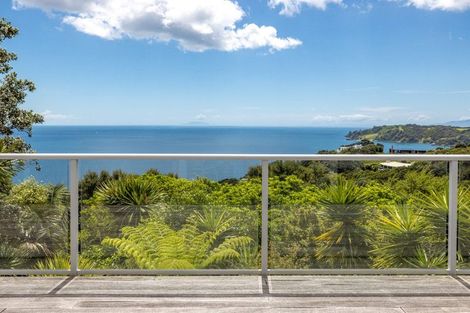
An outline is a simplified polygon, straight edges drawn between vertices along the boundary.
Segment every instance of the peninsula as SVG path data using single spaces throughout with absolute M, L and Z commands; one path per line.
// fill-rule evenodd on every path
M 346 136 L 348 139 L 355 140 L 386 141 L 405 143 L 425 143 L 444 146 L 453 146 L 461 144 L 467 145 L 470 144 L 470 127 L 460 127 L 437 125 L 425 125 L 407 124 L 405 125 L 393 125 L 375 126 L 369 129 L 362 130 L 350 131 Z

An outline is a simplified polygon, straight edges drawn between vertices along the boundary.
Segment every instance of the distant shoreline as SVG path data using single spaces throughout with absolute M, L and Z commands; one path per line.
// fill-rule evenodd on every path
M 60 127 L 69 128 L 90 128 L 94 127 L 105 128 L 236 128 L 259 129 L 267 128 L 278 129 L 284 129 L 282 128 L 291 129 L 338 129 L 359 130 L 364 128 L 362 127 L 350 126 L 262 126 L 250 126 L 228 125 L 51 125 L 43 124 L 41 125 L 36 125 L 32 128 L 56 128 Z
M 400 143 L 414 143 L 429 144 L 435 146 L 440 146 L 449 147 L 461 144 L 466 145 L 470 144 L 470 127 L 462 127 L 438 125 L 434 125 L 428 126 L 412 124 L 407 124 L 405 125 L 393 125 L 375 126 L 371 128 L 362 130 L 353 130 L 347 133 L 346 137 L 351 140 L 359 140 L 382 141 Z

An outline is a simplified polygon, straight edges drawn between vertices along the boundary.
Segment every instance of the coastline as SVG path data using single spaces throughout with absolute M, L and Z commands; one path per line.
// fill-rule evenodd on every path
M 351 143 L 345 136 L 352 128 L 258 127 L 235 127 L 189 126 L 176 127 L 160 126 L 49 126 L 43 125 L 33 130 L 33 136 L 26 139 L 32 146 L 35 151 L 45 153 L 215 153 L 228 154 L 232 153 L 287 154 L 314 154 L 321 150 L 334 150 L 343 144 Z M 182 177 L 193 179 L 201 176 L 216 180 L 243 177 L 250 166 L 258 165 L 258 162 L 246 161 L 229 162 L 215 161 L 168 161 L 154 162 L 142 161 L 136 162 L 120 161 L 81 162 L 80 167 L 81 177 L 88 171 L 99 172 L 103 170 L 111 172 L 118 169 L 137 174 L 142 173 L 151 168 L 156 168 L 163 173 L 175 173 Z M 18 180 L 32 175 L 43 182 L 67 183 L 67 164 L 59 161 L 40 162 L 42 170 L 38 173 L 32 165 L 17 175 Z M 396 148 L 433 149 L 432 145 L 384 143 L 386 153 L 392 145 Z

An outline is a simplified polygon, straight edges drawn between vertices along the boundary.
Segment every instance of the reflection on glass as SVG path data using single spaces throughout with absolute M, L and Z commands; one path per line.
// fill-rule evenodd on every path
M 459 162 L 459 177 L 458 204 L 458 249 L 457 264 L 459 268 L 467 269 L 470 268 L 470 162 Z
M 24 162 L 10 161 L 2 161 L 0 165 L 0 182 L 1 186 L 0 209 L 0 269 L 7 269 L 15 268 L 22 269 L 69 269 L 69 228 L 68 224 L 69 210 L 69 193 L 67 187 L 60 183 L 50 183 L 36 180 L 35 175 L 40 172 L 41 161 L 30 168 L 23 169 Z M 66 167 L 62 167 L 63 171 L 66 172 Z M 35 165 L 39 165 L 37 170 Z
M 247 180 L 235 178 L 216 181 L 205 178 L 190 179 L 182 178 L 175 174 L 163 174 L 153 169 L 141 175 L 125 173 L 121 171 L 96 173 L 92 172 L 86 173 L 80 183 L 81 206 L 80 217 L 80 260 L 86 268 L 105 269 L 218 269 L 259 268 L 259 230 L 261 182 L 259 179 Z
M 445 268 L 447 260 L 446 236 L 447 206 L 442 206 L 439 201 L 447 197 L 448 176 L 445 163 L 417 162 L 413 164 L 400 167 L 390 167 L 379 162 L 304 162 L 276 162 L 271 164 L 270 193 L 270 268 L 350 268 Z

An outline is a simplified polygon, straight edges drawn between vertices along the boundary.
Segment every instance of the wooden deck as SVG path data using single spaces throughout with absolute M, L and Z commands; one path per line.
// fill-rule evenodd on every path
M 325 312 L 368 312 L 372 313 L 391 312 L 470 312 L 470 276 L 451 277 L 447 276 L 272 276 L 268 277 L 248 276 L 205 276 L 203 277 L 75 277 L 0 277 L 0 313 L 21 312 L 111 312 L 115 313 L 124 312 Z

